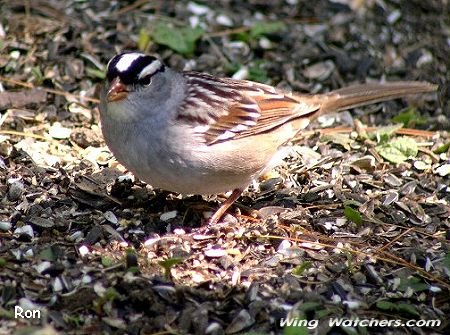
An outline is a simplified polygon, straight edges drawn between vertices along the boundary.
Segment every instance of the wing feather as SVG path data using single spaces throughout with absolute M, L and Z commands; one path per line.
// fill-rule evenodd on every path
M 203 73 L 185 72 L 185 77 L 188 82 L 189 89 L 187 93 L 186 104 L 180 112 L 180 117 L 187 119 L 195 123 L 207 123 L 209 127 L 198 127 L 199 132 L 203 133 L 206 143 L 210 145 L 233 138 L 239 138 L 256 135 L 260 133 L 267 132 L 295 118 L 317 112 L 320 106 L 316 104 L 306 105 L 299 109 L 299 100 L 270 86 L 249 81 L 236 80 L 225 78 L 217 78 Z M 198 113 L 199 108 L 206 109 L 207 113 Z

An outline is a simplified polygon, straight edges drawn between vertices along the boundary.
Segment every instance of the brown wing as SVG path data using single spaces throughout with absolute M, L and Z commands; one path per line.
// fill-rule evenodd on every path
M 186 100 L 187 104 L 180 113 L 184 119 L 188 119 L 199 124 L 207 123 L 206 127 L 200 126 L 196 129 L 204 135 L 206 143 L 213 144 L 233 138 L 239 138 L 269 131 L 295 118 L 311 115 L 319 110 L 320 105 L 316 103 L 308 104 L 302 103 L 287 94 L 281 92 L 270 86 L 248 81 L 217 78 L 206 74 L 187 72 L 184 76 L 189 82 Z M 200 108 L 206 112 L 197 113 Z

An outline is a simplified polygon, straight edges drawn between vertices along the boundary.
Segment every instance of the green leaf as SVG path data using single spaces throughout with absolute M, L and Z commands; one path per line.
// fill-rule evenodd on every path
M 382 310 L 387 311 L 398 311 L 417 316 L 421 315 L 420 314 L 414 306 L 410 304 L 404 303 L 394 303 L 384 300 L 376 302 L 376 307 Z
M 119 297 L 120 297 L 120 295 L 116 290 L 116 289 L 112 287 L 108 287 L 110 288 L 107 288 L 102 297 L 107 301 L 112 301 Z
M 396 116 L 392 118 L 392 122 L 393 121 L 397 123 L 402 123 L 404 127 L 407 127 L 412 128 L 418 125 L 422 125 L 427 123 L 427 120 L 423 117 L 418 114 L 416 108 L 412 107 L 411 107 L 402 111 Z
M 247 31 L 242 31 L 232 35 L 232 38 L 235 39 L 246 42 L 250 42 L 257 39 L 262 36 L 272 34 L 286 29 L 286 25 L 280 21 L 275 21 L 273 22 L 257 22 Z
M 446 254 L 443 260 L 443 266 L 447 268 L 450 272 L 450 252 Z
M 101 79 L 102 80 L 106 78 L 106 74 L 105 71 L 100 70 L 95 68 L 88 67 L 87 66 L 86 71 L 87 76 L 92 77 L 90 78 Z
M 64 318 L 65 322 L 78 328 L 80 328 L 81 327 L 83 322 L 84 322 L 83 316 L 75 315 L 64 315 Z
M 157 24 L 152 33 L 152 36 L 155 42 L 159 44 L 164 45 L 181 54 L 186 55 L 190 55 L 194 53 L 197 40 L 203 36 L 204 32 L 202 28 L 198 26 L 194 28 L 187 26 L 179 28 L 173 27 L 165 23 L 161 22 Z
M 347 219 L 357 224 L 361 224 L 363 220 L 361 215 L 359 211 L 356 210 L 349 206 L 345 206 L 344 209 L 344 214 Z
M 171 258 L 157 262 L 160 263 L 158 264 L 165 268 L 170 268 L 178 264 L 182 263 L 184 259 L 182 258 Z
M 399 137 L 376 147 L 376 151 L 385 159 L 390 162 L 395 163 L 400 163 L 405 161 L 410 158 L 416 157 L 418 153 L 418 148 L 417 144 L 413 138 L 407 137 Z
M 0 257 L 0 268 L 3 267 L 5 267 L 7 263 L 6 259 L 2 257 Z
M 42 83 L 44 79 L 44 75 L 43 75 L 41 70 L 39 66 L 35 66 L 31 68 L 31 71 L 37 82 L 37 84 L 41 84 Z
M 119 292 L 112 287 L 108 287 L 104 292 L 99 293 L 98 297 L 92 301 L 92 306 L 94 310 L 97 314 L 103 314 L 103 307 L 106 303 L 111 302 L 115 300 L 120 298 L 120 296 Z
M 397 310 L 400 311 L 410 314 L 410 315 L 419 316 L 420 314 L 414 306 L 410 304 L 404 303 L 400 303 L 398 304 L 397 305 Z
M 283 335 L 307 335 L 309 334 L 308 329 L 306 326 L 285 326 L 283 330 Z
M 138 266 L 135 266 L 127 268 L 127 272 L 129 272 L 133 274 L 137 274 L 141 271 L 140 270 Z
M 314 311 L 320 307 L 322 306 L 322 304 L 317 302 L 306 302 L 298 306 L 298 310 L 299 310 L 305 313 L 312 311 Z
M 391 137 L 395 132 L 403 127 L 403 125 L 401 124 L 397 124 L 395 125 L 391 125 L 377 128 L 376 131 L 372 133 L 375 137 L 378 143 L 381 144 L 388 142 Z
M 405 291 L 409 288 L 411 288 L 414 292 L 418 292 L 427 290 L 429 286 L 425 283 L 419 278 L 411 276 L 406 278 L 401 278 L 400 283 L 397 289 L 401 291 Z
M 105 267 L 109 267 L 115 264 L 115 260 L 113 258 L 106 256 L 102 256 L 101 261 L 102 265 Z
M 52 262 L 56 260 L 57 258 L 57 253 L 55 252 L 55 248 L 52 246 L 50 246 L 40 251 L 39 256 L 40 259 Z
M 253 65 L 252 64 L 249 68 L 249 74 L 248 79 L 254 81 L 265 83 L 269 81 L 268 73 L 267 72 L 262 66 L 265 62 L 262 60 L 256 60 Z
M 175 258 L 170 258 L 165 260 L 159 261 L 158 264 L 164 268 L 166 278 L 170 278 L 170 269 L 174 266 L 183 262 L 184 260 L 184 258 L 180 258 L 174 257 Z
M 353 327 L 349 326 L 349 327 L 341 325 L 340 328 L 346 335 L 363 335 L 360 331 Z M 361 330 L 362 332 L 362 329 Z
M 259 36 L 275 33 L 284 30 L 286 27 L 284 23 L 279 21 L 271 22 L 264 22 L 260 21 L 255 23 L 250 30 L 250 37 L 254 38 L 261 37 Z
M 312 262 L 310 261 L 306 261 L 301 264 L 297 266 L 292 270 L 292 274 L 295 275 L 302 275 L 304 272 L 305 271 L 312 267 Z
M 433 152 L 436 154 L 446 153 L 450 148 L 450 142 L 448 142 L 434 150 Z
M 138 49 L 144 52 L 147 51 L 149 44 L 150 44 L 151 36 L 148 30 L 144 28 L 141 28 L 139 32 L 138 41 Z
M 9 319 L 14 319 L 18 316 L 15 316 L 15 314 L 12 309 L 5 309 L 2 307 L 0 307 L 0 320 Z M 14 333 L 17 334 L 17 332 Z
M 395 310 L 396 308 L 395 304 L 385 300 L 381 300 L 376 303 L 376 307 L 382 310 L 388 311 Z
M 231 76 L 233 74 L 238 71 L 241 67 L 241 65 L 237 63 L 231 63 L 229 62 L 224 64 L 224 70 L 227 74 Z
M 316 310 L 314 314 L 314 319 L 318 319 L 320 320 L 330 315 L 337 313 L 339 311 L 337 311 L 332 308 L 328 307 L 329 308 L 319 309 L 321 310 Z

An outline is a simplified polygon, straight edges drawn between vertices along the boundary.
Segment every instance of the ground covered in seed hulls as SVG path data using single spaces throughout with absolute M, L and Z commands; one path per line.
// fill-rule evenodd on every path
M 301 0 L 192 2 L 186 1 L 71 1 L 41 0 L 0 2 L 0 42 L 0 333 L 45 334 L 284 334 L 448 334 L 450 309 L 450 197 L 449 122 L 450 34 L 449 1 L 388 0 L 376 1 L 305 1 Z M 284 162 L 249 188 L 219 226 L 201 230 L 207 214 L 217 208 L 223 197 L 182 196 L 157 190 L 135 179 L 116 163 L 102 140 L 96 101 L 108 59 L 121 50 L 140 50 L 158 54 L 169 66 L 249 79 L 305 93 L 323 92 L 346 85 L 373 80 L 425 80 L 442 85 L 439 93 L 388 102 L 352 111 L 355 121 L 346 113 L 317 122 L 294 141 Z M 350 320 L 400 320 L 397 326 L 358 325 Z M 15 307 L 40 312 L 40 318 L 28 319 L 15 316 Z M 440 320 L 440 324 L 402 325 L 409 320 Z M 287 319 L 307 323 L 307 328 L 283 325 Z M 347 320 L 344 325 L 329 325 L 335 319 Z

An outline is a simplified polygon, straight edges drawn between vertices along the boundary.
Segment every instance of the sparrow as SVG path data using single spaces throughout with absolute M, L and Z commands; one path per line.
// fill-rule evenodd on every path
M 413 94 L 433 92 L 438 86 L 425 82 L 407 81 L 359 84 L 320 94 L 289 93 L 275 87 L 251 81 L 217 77 L 209 74 L 190 71 L 179 72 L 168 67 L 158 58 L 139 52 L 126 52 L 112 57 L 107 66 L 106 85 L 101 95 L 100 112 L 102 130 L 106 143 L 119 162 L 136 176 L 156 188 L 184 194 L 215 194 L 232 190 L 231 194 L 209 220 L 210 224 L 215 224 L 252 181 L 272 166 L 273 159 L 282 147 L 319 116 Z

